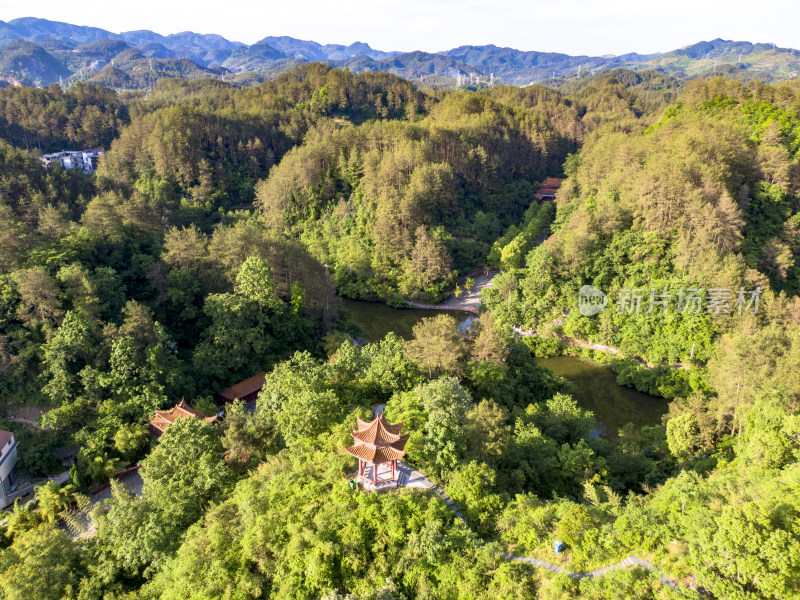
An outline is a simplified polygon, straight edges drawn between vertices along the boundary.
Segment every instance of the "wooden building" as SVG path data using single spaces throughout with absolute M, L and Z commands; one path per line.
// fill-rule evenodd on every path
M 156 411 L 154 418 L 150 420 L 149 425 L 150 432 L 159 438 L 168 427 L 174 423 L 179 418 L 201 418 L 210 423 L 216 422 L 218 416 L 208 417 L 193 409 L 182 399 L 174 408 L 164 411 Z
M 256 400 L 258 394 L 264 385 L 266 373 L 262 372 L 249 378 L 226 389 L 218 392 L 218 396 L 225 402 L 231 402 L 236 399 L 240 399 L 246 403 Z
M 354 445 L 344 450 L 359 459 L 358 480 L 368 484 L 372 487 L 395 483 L 397 474 L 397 461 L 405 455 L 405 445 L 410 435 L 399 435 L 403 424 L 389 424 L 380 413 L 372 422 L 365 422 L 357 419 L 358 430 L 350 431 L 354 439 Z
M 545 200 L 551 201 L 555 199 L 556 194 L 562 185 L 563 179 L 555 178 L 546 178 L 541 187 L 534 195 L 535 198 L 540 201 Z

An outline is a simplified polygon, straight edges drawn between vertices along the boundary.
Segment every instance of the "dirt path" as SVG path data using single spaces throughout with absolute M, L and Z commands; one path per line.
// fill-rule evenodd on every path
M 616 355 L 620 355 L 620 350 L 616 348 L 583 340 L 579 340 L 562 335 L 552 338 L 546 338 L 539 335 L 537 331 L 533 330 L 526 330 L 519 327 L 515 327 L 512 329 L 522 337 L 540 337 L 543 339 L 555 339 L 564 343 L 577 347 L 586 348 L 601 352 L 606 352 Z M 641 359 L 627 357 L 631 360 L 650 370 L 660 365 L 651 364 Z M 669 363 L 669 366 L 676 369 L 689 370 L 693 367 L 684 363 L 676 362 L 678 363 Z
M 407 305 L 412 308 L 443 310 L 455 310 L 469 312 L 477 315 L 481 304 L 480 293 L 485 287 L 490 287 L 497 272 L 491 272 L 487 274 L 481 274 L 474 277 L 475 284 L 468 293 L 464 288 L 463 292 L 457 299 L 453 293 L 443 302 L 436 304 L 429 304 L 407 301 Z
M 3 418 L 9 421 L 21 423 L 34 427 L 38 429 L 44 429 L 38 421 L 38 420 L 44 412 L 44 410 L 40 408 L 25 406 L 15 406 L 8 409 L 5 416 Z M 49 430 L 48 428 L 44 428 L 45 430 Z
M 475 277 L 475 284 L 470 292 L 464 291 L 458 299 L 452 294 L 444 302 L 437 304 L 426 304 L 407 301 L 407 305 L 411 308 L 442 310 L 452 310 L 465 311 L 478 315 L 481 304 L 480 293 L 483 289 L 492 285 L 494 277 L 498 274 L 497 270 L 487 274 L 483 274 Z M 583 340 L 574 339 L 563 335 L 553 338 L 565 343 L 577 347 L 586 348 L 601 352 L 605 352 L 615 355 L 620 355 L 620 350 L 616 348 Z M 534 330 L 527 330 L 520 327 L 513 327 L 514 331 L 523 337 L 542 337 Z M 692 365 L 677 362 L 668 364 L 675 369 L 690 370 Z M 632 360 L 647 368 L 651 369 L 657 366 L 643 360 L 632 358 Z

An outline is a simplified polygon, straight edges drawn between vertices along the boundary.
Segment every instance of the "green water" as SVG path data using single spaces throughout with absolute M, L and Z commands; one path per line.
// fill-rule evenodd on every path
M 660 424 L 662 415 L 667 412 L 667 401 L 616 384 L 616 375 L 610 368 L 585 359 L 564 356 L 536 360 L 539 364 L 570 381 L 574 387 L 572 395 L 580 406 L 593 412 L 599 424 L 598 433 L 605 437 L 615 437 L 619 428 L 630 422 L 637 427 Z M 350 314 L 352 320 L 363 328 L 368 334 L 368 341 L 379 341 L 389 332 L 393 331 L 406 340 L 413 337 L 412 327 L 423 318 L 442 313 L 450 314 L 458 320 L 462 328 L 466 328 L 475 318 L 472 314 L 458 311 L 443 311 L 416 309 L 396 309 L 383 304 L 342 299 L 343 308 Z
M 580 406 L 593 412 L 599 424 L 599 434 L 605 437 L 615 437 L 619 428 L 628 423 L 632 423 L 638 428 L 645 425 L 656 425 L 661 423 L 661 417 L 667 412 L 668 401 L 662 398 L 651 396 L 617 384 L 616 375 L 612 369 L 589 360 L 567 356 L 537 359 L 537 363 L 570 381 L 574 386 L 572 396 Z
M 411 339 L 413 336 L 412 327 L 422 319 L 444 313 L 453 316 L 463 329 L 476 318 L 468 313 L 460 311 L 445 311 L 422 309 L 399 309 L 390 307 L 385 304 L 352 300 L 343 298 L 342 306 L 350 315 L 352 320 L 368 332 L 368 341 L 377 341 L 383 339 L 391 330 L 404 339 Z

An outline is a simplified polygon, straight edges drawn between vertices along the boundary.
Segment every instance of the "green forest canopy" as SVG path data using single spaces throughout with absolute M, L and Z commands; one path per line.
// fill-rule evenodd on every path
M 36 510 L 19 506 L 6 519 L 0 553 L 0 589 L 5 598 L 575 598 L 668 598 L 681 596 L 641 568 L 578 581 L 503 559 L 497 549 L 558 561 L 572 571 L 588 571 L 634 554 L 647 557 L 674 580 L 711 598 L 788 598 L 800 595 L 800 385 L 800 199 L 800 90 L 794 81 L 774 86 L 714 79 L 676 88 L 673 82 L 618 73 L 563 92 L 535 86 L 449 92 L 421 90 L 394 75 L 350 73 L 311 63 L 258 86 L 239 89 L 215 80 L 161 80 L 146 100 L 88 84 L 0 90 L 0 384 L 6 413 L 39 406 L 47 432 L 18 425 L 22 472 L 40 476 L 59 469 L 51 454 L 57 443 L 80 447 L 68 485 L 39 488 Z M 568 383 L 537 365 L 534 356 L 567 351 L 566 338 L 615 346 L 620 382 L 672 399 L 664 426 L 621 429 L 616 439 L 597 438 L 595 417 L 574 403 Z M 371 496 L 348 488 L 355 463 L 340 452 L 354 423 L 378 403 L 410 433 L 407 460 L 448 490 L 484 547 L 436 496 L 413 490 Z M 503 269 L 483 298 L 487 310 L 466 340 L 450 316 L 421 321 L 408 342 L 394 336 L 358 345 L 338 298 L 436 301 L 449 295 L 459 276 L 486 265 Z M 613 310 L 617 291 L 637 287 L 763 289 L 757 314 L 622 314 Z M 206 414 L 218 411 L 212 393 L 263 370 L 268 374 L 253 414 L 234 404 L 219 427 L 200 420 L 181 420 L 156 441 L 144 429 L 154 410 L 174 406 L 181 397 Z M 143 497 L 135 497 L 113 483 L 113 500 L 93 515 L 95 535 L 74 539 L 66 533 L 88 489 L 133 463 L 142 463 Z M 36 156 L 51 149 L 105 147 L 97 175 L 43 169 Z M 578 288 L 595 284 L 612 298 L 611 309 L 589 319 L 576 312 Z M 546 176 L 566 176 L 555 202 L 539 204 L 532 195 Z M 515 338 L 513 326 L 536 330 L 541 337 Z M 551 552 L 555 539 L 568 544 L 561 558 Z

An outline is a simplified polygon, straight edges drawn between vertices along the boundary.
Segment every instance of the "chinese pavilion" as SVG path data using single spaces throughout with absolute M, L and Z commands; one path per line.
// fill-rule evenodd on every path
M 397 471 L 397 461 L 405 455 L 404 447 L 410 435 L 400 435 L 403 423 L 389 424 L 380 413 L 372 422 L 365 422 L 357 419 L 358 430 L 350 431 L 354 439 L 354 445 L 344 450 L 359 459 L 358 480 L 374 486 L 395 482 Z

